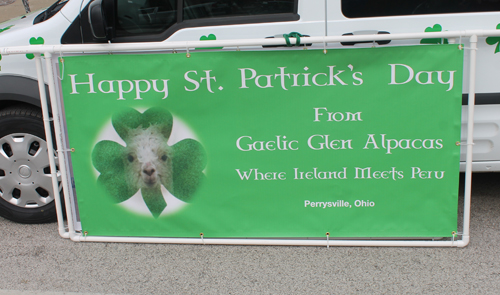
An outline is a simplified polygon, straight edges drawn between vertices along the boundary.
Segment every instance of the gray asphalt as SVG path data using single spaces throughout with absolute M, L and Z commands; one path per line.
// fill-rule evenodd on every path
M 0 295 L 69 294 L 253 294 L 368 294 L 499 294 L 500 283 L 500 173 L 474 174 L 471 229 L 471 244 L 465 248 L 377 248 L 355 247 L 296 247 L 180 245 L 93 243 L 76 243 L 58 237 L 56 224 L 34 225 L 16 224 L 0 218 Z

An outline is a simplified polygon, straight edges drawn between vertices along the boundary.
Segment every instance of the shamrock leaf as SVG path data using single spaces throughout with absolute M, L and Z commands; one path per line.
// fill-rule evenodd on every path
M 112 121 L 113 126 L 122 139 L 126 140 L 129 139 L 131 130 L 141 127 L 145 130 L 152 125 L 156 125 L 161 128 L 161 132 L 168 140 L 172 129 L 173 119 L 171 113 L 161 108 L 150 108 L 142 114 L 134 109 L 128 109 L 113 116 Z
M 486 43 L 489 45 L 496 45 L 495 52 L 494 52 L 495 54 L 499 52 L 500 52 L 500 37 L 489 37 L 487 38 L 486 39 Z M 496 27 L 497 30 L 500 29 L 500 25 L 499 23 Z
M 212 40 L 216 40 L 216 36 L 214 34 L 210 34 L 207 36 L 204 35 L 200 37 L 200 41 Z
M 168 110 L 154 106 L 142 113 L 130 108 L 112 115 L 112 124 L 116 132 L 125 141 L 126 147 L 115 142 L 104 140 L 97 143 L 92 152 L 92 162 L 94 166 L 100 173 L 97 181 L 117 203 L 126 201 L 140 190 L 143 199 L 151 214 L 156 218 L 161 214 L 167 205 L 161 191 L 161 186 L 165 187 L 172 195 L 181 200 L 187 202 L 191 200 L 204 178 L 203 170 L 207 161 L 204 149 L 200 143 L 193 139 L 184 139 L 169 147 L 167 142 L 171 135 L 173 124 L 173 117 Z
M 141 191 L 144 200 L 146 204 L 153 216 L 153 217 L 157 218 L 161 213 L 167 205 L 160 190 L 153 189 L 147 188 L 142 188 Z
M 427 39 L 423 39 L 419 42 L 422 44 L 448 44 L 448 39 L 434 38 L 429 38 Z M 442 26 L 438 24 L 436 24 L 432 27 L 427 27 L 425 30 L 425 32 L 441 32 L 442 30 Z
M 182 201 L 189 201 L 204 178 L 202 171 L 206 165 L 207 161 L 204 150 L 200 143 L 192 139 L 186 139 L 179 142 L 173 146 L 175 156 L 173 160 L 174 175 L 173 184 L 174 190 L 173 194 Z
M 98 178 L 97 182 L 104 187 L 116 202 L 121 202 L 127 200 L 139 190 L 135 188 L 125 181 L 126 177 L 125 172 L 125 166 L 122 157 L 116 155 L 124 155 L 126 151 L 126 148 L 115 142 L 105 140 L 97 143 L 92 153 L 92 162 L 97 171 L 102 172 Z
M 213 34 L 209 34 L 208 36 L 202 35 L 204 36 L 201 36 L 199 40 L 202 41 L 216 40 L 216 36 Z M 202 48 L 195 48 L 198 49 L 221 49 L 224 47 L 204 47 Z
M 2 29 L 0 29 L 0 33 L 1 33 L 13 27 L 15 25 L 12 25 L 8 26 Z
M 41 37 L 37 37 L 39 38 L 32 37 L 29 41 L 30 45 L 43 45 L 44 43 L 44 39 Z M 31 60 L 32 59 L 34 58 L 34 54 L 26 54 L 26 57 Z

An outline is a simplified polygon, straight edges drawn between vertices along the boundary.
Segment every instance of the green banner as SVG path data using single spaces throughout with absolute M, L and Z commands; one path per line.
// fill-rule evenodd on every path
M 326 54 L 321 50 L 194 52 L 188 57 L 184 54 L 112 55 L 67 56 L 61 64 L 63 101 L 76 190 L 82 229 L 93 236 L 199 237 L 202 232 L 206 238 L 258 237 L 323 238 L 328 231 L 332 237 L 450 237 L 457 226 L 463 52 L 454 45 L 329 50 Z

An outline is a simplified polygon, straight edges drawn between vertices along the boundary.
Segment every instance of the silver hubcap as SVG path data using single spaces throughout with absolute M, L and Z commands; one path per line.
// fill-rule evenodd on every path
M 53 201 L 54 197 L 46 141 L 34 135 L 21 133 L 8 135 L 0 138 L 0 197 L 6 201 L 14 205 L 25 208 L 34 208 L 43 206 Z M 60 176 L 59 171 L 57 173 L 60 191 Z
M 30 177 L 31 175 L 31 169 L 30 167 L 25 165 L 21 165 L 19 168 L 19 173 L 20 177 L 25 178 L 25 179 Z

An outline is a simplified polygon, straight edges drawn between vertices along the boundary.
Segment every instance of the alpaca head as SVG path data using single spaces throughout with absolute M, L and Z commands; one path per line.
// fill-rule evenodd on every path
M 160 128 L 156 125 L 151 125 L 145 129 L 141 127 L 129 130 L 128 136 L 126 152 L 123 160 L 125 164 L 126 173 L 128 182 L 138 189 L 143 188 L 152 188 L 159 187 L 162 183 L 168 191 L 172 191 L 173 187 L 173 182 L 172 153 L 171 149 L 167 144 L 167 139 L 161 132 Z

